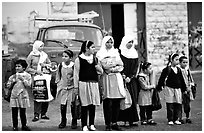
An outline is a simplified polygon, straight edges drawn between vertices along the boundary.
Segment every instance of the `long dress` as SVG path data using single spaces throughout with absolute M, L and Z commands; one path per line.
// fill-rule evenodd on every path
M 124 68 L 122 72 L 125 76 L 131 78 L 131 81 L 128 83 L 126 83 L 127 88 L 130 94 L 132 99 L 132 103 L 131 107 L 124 110 L 120 110 L 119 117 L 118 121 L 122 121 L 126 122 L 127 121 L 131 123 L 136 122 L 140 121 L 139 120 L 137 109 L 138 97 L 138 91 L 136 82 L 136 78 L 135 76 L 137 72 L 138 64 L 138 58 L 130 59 L 132 58 L 127 58 L 122 55 L 121 54 L 121 58 L 124 64 Z

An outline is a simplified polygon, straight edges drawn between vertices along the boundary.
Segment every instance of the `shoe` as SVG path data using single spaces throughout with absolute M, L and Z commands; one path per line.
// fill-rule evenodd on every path
M 184 120 L 183 121 L 182 119 L 178 121 L 182 123 L 180 124 L 184 124 Z
M 82 131 L 89 131 L 88 127 L 86 126 L 85 125 L 82 129 Z
M 24 131 L 31 131 L 31 129 L 27 126 L 22 126 L 21 130 L 22 129 Z
M 191 119 L 187 118 L 186 121 L 186 123 L 192 123 Z
M 89 128 L 90 131 L 96 131 L 96 129 L 94 125 L 91 125 Z
M 13 127 L 13 131 L 18 131 L 18 127 Z
M 113 124 L 111 127 L 112 130 L 122 131 L 122 130 L 117 124 Z
M 150 125 L 156 125 L 157 123 L 156 122 L 152 120 L 148 120 L 147 124 Z
M 136 127 L 138 126 L 138 123 L 134 123 L 133 125 L 133 122 L 129 122 L 129 127 L 137 126 Z
M 169 125 L 174 125 L 173 121 L 169 121 L 168 124 Z
M 147 122 L 146 121 L 142 121 L 141 124 L 142 125 L 147 125 Z
M 66 127 L 66 120 L 62 120 L 58 127 L 61 129 Z
M 72 119 L 71 128 L 73 129 L 77 129 L 77 119 Z
M 174 123 L 174 124 L 179 125 L 181 125 L 181 121 L 180 123 L 177 119 Z
M 110 125 L 106 125 L 106 131 L 112 131 L 111 126 Z
M 49 120 L 49 117 L 45 116 L 47 115 L 43 115 L 42 114 L 41 119 Z
M 38 121 L 40 119 L 38 118 L 40 117 L 36 116 L 31 120 L 34 122 Z

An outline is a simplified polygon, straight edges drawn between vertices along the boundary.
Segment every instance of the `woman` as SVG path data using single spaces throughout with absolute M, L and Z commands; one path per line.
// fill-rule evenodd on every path
M 74 68 L 74 82 L 75 94 L 79 93 L 80 100 L 81 102 L 81 119 L 82 131 L 89 131 L 87 130 L 95 131 L 96 129 L 94 125 L 95 113 L 95 106 L 100 104 L 99 86 L 98 83 L 98 74 L 102 74 L 103 70 L 98 63 L 97 59 L 93 56 L 95 48 L 93 41 L 86 41 L 81 45 L 81 50 L 78 57 L 76 58 Z M 89 111 L 89 128 L 87 125 L 87 115 Z
M 131 96 L 132 102 L 132 104 L 130 108 L 123 110 L 120 111 L 119 118 L 118 120 L 120 121 L 129 122 L 129 126 L 133 126 L 133 122 L 138 122 L 139 120 L 138 114 L 137 111 L 138 93 L 138 90 L 136 80 L 136 75 L 138 67 L 138 54 L 134 46 L 133 41 L 134 37 L 132 36 L 124 36 L 122 40 L 121 44 L 119 48 L 121 51 L 121 58 L 124 64 L 124 68 L 122 72 L 121 71 L 124 80 L 126 84 L 128 90 Z M 138 125 L 138 123 L 135 124 Z
M 28 67 L 27 68 L 27 72 L 31 74 L 32 78 L 37 75 L 42 75 L 44 73 L 50 73 L 49 69 L 48 69 L 51 65 L 51 61 L 49 59 L 47 54 L 43 51 L 44 43 L 42 41 L 38 41 L 37 39 L 33 45 L 33 49 L 30 53 L 27 58 Z M 34 100 L 34 119 L 31 121 L 35 122 L 39 120 L 39 116 L 41 113 L 41 119 L 47 119 L 48 121 L 49 117 L 45 114 L 47 113 L 49 103 L 47 102 L 39 102 L 36 100 Z
M 123 69 L 123 63 L 120 57 L 118 50 L 114 48 L 114 42 L 113 37 L 109 36 L 105 36 L 102 41 L 102 45 L 96 56 L 97 56 L 102 65 L 104 72 L 101 78 L 102 82 L 103 90 L 103 107 L 105 122 L 106 126 L 106 130 L 110 131 L 111 130 L 121 130 L 117 124 L 120 108 L 120 103 L 121 99 L 125 97 L 126 93 L 124 87 L 122 76 L 120 73 Z

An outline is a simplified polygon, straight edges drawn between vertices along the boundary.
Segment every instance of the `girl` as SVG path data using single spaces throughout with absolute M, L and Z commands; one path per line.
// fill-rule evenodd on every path
M 44 43 L 42 41 L 38 41 L 37 39 L 33 45 L 33 49 L 30 53 L 27 58 L 28 68 L 27 67 L 27 72 L 30 73 L 33 78 L 37 75 L 42 75 L 44 73 L 50 73 L 49 69 L 48 69 L 51 65 L 51 61 L 49 59 L 47 54 L 43 51 Z M 35 122 L 39 120 L 39 116 L 41 113 L 41 119 L 50 119 L 46 115 L 48 109 L 49 103 L 47 102 L 39 102 L 35 100 L 34 103 L 34 117 L 32 121 Z
M 7 84 L 7 87 L 10 87 L 13 83 L 14 85 L 11 94 L 10 102 L 10 106 L 12 109 L 12 116 L 13 126 L 13 130 L 16 131 L 18 130 L 18 109 L 20 109 L 20 117 L 22 126 L 22 130 L 26 131 L 30 131 L 30 128 L 25 124 L 27 124 L 26 115 L 26 108 L 29 107 L 30 107 L 29 94 L 28 96 L 27 88 L 31 86 L 31 75 L 24 71 L 26 70 L 27 64 L 25 60 L 17 60 L 15 64 L 16 74 L 13 75 L 9 77 Z
M 139 119 L 137 111 L 138 95 L 139 94 L 136 81 L 136 75 L 138 67 L 138 54 L 133 43 L 134 36 L 124 36 L 121 43 L 120 48 L 121 52 L 121 56 L 120 56 L 124 64 L 124 68 L 122 72 L 120 73 L 122 74 L 128 90 L 131 96 L 132 102 L 132 104 L 130 108 L 124 110 L 120 110 L 118 121 L 120 121 L 120 120 L 125 122 L 127 121 L 129 122 L 129 126 L 133 126 L 133 122 L 136 122 L 136 127 L 138 124 Z
M 184 79 L 182 75 L 181 69 L 178 67 L 177 66 L 179 63 L 179 55 L 177 54 L 172 54 L 169 58 L 169 63 L 167 64 L 171 63 L 170 66 L 168 64 L 167 67 L 163 69 L 160 77 L 159 80 L 157 88 L 158 90 L 162 90 L 163 87 L 164 89 L 164 95 L 166 102 L 167 110 L 167 114 L 168 124 L 171 125 L 175 124 L 177 125 L 181 125 L 181 123 L 178 119 L 181 114 L 182 102 L 182 92 L 186 91 L 186 87 Z
M 144 125 L 148 125 L 146 124 L 152 125 L 156 125 L 157 123 L 153 120 L 152 119 L 152 107 L 151 109 L 152 101 L 152 93 L 154 92 L 151 90 L 155 88 L 155 85 L 151 85 L 150 78 L 150 74 L 152 73 L 152 69 L 151 64 L 152 63 L 146 62 L 142 64 L 141 63 L 141 68 L 139 69 L 143 70 L 138 74 L 138 78 L 140 90 L 138 100 L 138 102 L 140 110 L 140 114 L 141 124 Z
M 109 36 L 105 36 L 102 41 L 102 45 L 100 49 L 97 53 L 97 55 L 96 55 L 101 63 L 104 70 L 102 77 L 103 95 L 103 107 L 105 122 L 106 126 L 106 130 L 121 130 L 117 124 L 120 108 L 120 102 L 122 98 L 125 98 L 126 92 L 124 88 L 123 80 L 120 72 L 123 70 L 123 63 L 120 57 L 118 50 L 114 48 L 114 42 L 113 37 Z
M 65 128 L 66 126 L 67 118 L 66 120 L 67 103 L 71 103 L 72 96 L 72 92 L 74 87 L 73 82 L 73 78 L 74 62 L 71 61 L 73 57 L 73 52 L 70 50 L 65 50 L 62 55 L 62 61 L 63 61 L 58 67 L 56 74 L 56 81 L 55 81 L 57 84 L 57 94 L 56 96 L 61 99 L 60 100 L 61 106 L 60 105 L 61 113 L 61 122 L 58 127 L 61 128 Z M 72 117 L 73 118 L 72 121 L 71 128 L 73 129 L 77 128 L 77 119 Z
M 191 74 L 191 72 L 189 68 L 187 68 L 188 62 L 188 58 L 186 56 L 182 56 L 179 58 L 180 66 L 187 88 L 187 92 L 186 90 L 183 94 L 183 100 L 182 104 L 183 102 L 184 111 L 186 115 L 186 123 L 192 123 L 191 119 L 190 118 L 190 101 L 194 100 L 194 99 L 191 88 L 192 86 L 196 86 L 195 85 L 193 78 Z M 180 121 L 182 124 L 183 122 L 182 118 L 182 114 L 181 112 Z
M 93 56 L 95 48 L 93 41 L 84 41 L 81 47 L 81 50 L 78 57 L 77 57 L 75 61 L 74 72 L 74 82 L 75 94 L 78 91 L 81 102 L 81 120 L 82 130 L 85 131 L 92 130 L 90 131 L 95 131 L 96 129 L 94 125 L 95 113 L 95 106 L 100 104 L 99 86 L 98 81 L 98 74 L 102 74 L 103 70 L 98 63 L 96 57 Z M 87 114 L 89 111 L 89 128 L 88 130 L 87 121 Z

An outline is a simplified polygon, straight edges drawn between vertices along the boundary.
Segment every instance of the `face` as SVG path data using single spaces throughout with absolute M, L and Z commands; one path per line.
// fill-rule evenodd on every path
M 179 64 L 179 56 L 176 56 L 172 61 L 172 65 L 175 66 Z
M 25 70 L 24 69 L 21 64 L 16 64 L 15 68 L 16 70 L 16 72 L 21 73 Z
M 43 51 L 44 45 L 41 45 L 38 49 L 39 51 Z
M 152 73 L 152 65 L 150 65 L 146 70 L 146 71 L 148 74 Z
M 110 39 L 106 42 L 105 47 L 106 45 L 106 49 L 111 49 L 113 46 L 113 41 Z
M 181 67 L 183 68 L 187 67 L 188 61 L 187 59 L 183 59 L 181 63 L 180 64 Z
M 127 49 L 130 49 L 133 45 L 133 41 L 134 40 L 130 41 L 126 44 Z
M 62 60 L 63 62 L 68 63 L 72 60 L 71 59 L 67 53 L 63 52 L 62 56 Z
M 95 45 L 94 44 L 92 45 L 88 48 L 86 50 L 88 54 L 94 54 L 95 50 Z

